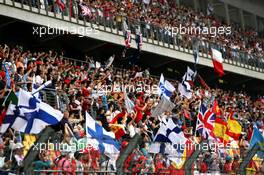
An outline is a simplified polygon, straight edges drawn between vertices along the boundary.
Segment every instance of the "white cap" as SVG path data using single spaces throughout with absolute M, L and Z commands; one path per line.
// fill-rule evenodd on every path
M 80 101 L 76 100 L 75 101 L 74 100 L 75 104 L 80 105 L 81 104 Z
M 13 145 L 13 150 L 18 149 L 20 149 L 24 147 L 25 146 L 21 143 L 17 143 Z

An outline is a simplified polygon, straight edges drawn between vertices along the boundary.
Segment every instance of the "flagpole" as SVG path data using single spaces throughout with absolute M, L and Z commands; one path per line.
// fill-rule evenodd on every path
M 71 130 L 67 123 L 65 125 L 68 130 L 74 139 L 75 141 L 79 141 L 77 139 Z
M 195 136 L 197 136 L 197 127 L 198 117 L 196 117 L 196 121 L 195 132 Z M 199 111 L 200 113 L 201 104 L 202 102 L 200 100 Z M 199 114 L 198 113 L 198 115 L 199 115 Z
M 6 89 L 8 90 L 5 90 L 4 94 L 6 91 L 10 91 L 9 92 L 6 97 L 3 103 L 2 102 L 2 106 L 6 106 L 3 104 L 5 104 L 8 97 L 12 91 L 11 89 Z
M 49 81 L 48 81 L 43 84 L 34 92 L 32 92 L 32 96 L 33 95 L 37 93 L 43 89 L 44 88 L 50 85 L 52 82 L 50 79 Z
M 13 133 L 11 129 L 9 131 L 11 132 L 13 136 L 13 141 L 12 139 L 13 143 L 12 148 L 11 147 L 10 159 L 8 160 L 12 161 L 13 151 L 14 146 L 15 142 L 14 144 L 15 138 L 15 129 Z

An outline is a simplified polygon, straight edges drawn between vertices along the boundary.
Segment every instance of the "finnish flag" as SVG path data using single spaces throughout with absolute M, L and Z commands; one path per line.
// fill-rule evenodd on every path
M 160 79 L 159 84 L 159 88 L 158 93 L 160 96 L 164 95 L 165 97 L 169 98 L 173 95 L 172 94 L 175 90 L 174 86 L 168 81 L 164 79 L 164 77 L 162 73 Z
M 107 155 L 110 155 L 110 157 L 114 156 L 114 157 L 119 154 L 120 146 L 120 145 L 115 138 L 115 134 L 113 132 L 109 132 L 107 131 L 100 125 L 86 112 L 86 134 L 88 139 L 92 142 L 94 147 L 99 149 L 101 153 L 103 153 Z
M 8 109 L 8 113 L 7 118 L 5 121 L 6 123 L 5 124 L 17 131 L 24 133 L 31 134 L 37 134 L 41 132 L 46 126 L 51 125 L 55 125 L 60 122 L 63 117 L 63 114 L 49 105 L 45 103 L 40 101 L 29 92 L 26 91 L 22 89 L 20 89 L 18 96 L 18 101 L 17 105 L 10 105 Z

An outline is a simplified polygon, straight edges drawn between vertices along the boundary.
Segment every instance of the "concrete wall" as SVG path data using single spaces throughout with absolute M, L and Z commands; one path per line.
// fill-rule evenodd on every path
M 264 6 L 258 5 L 259 4 L 254 4 L 244 0 L 221 0 L 228 4 L 238 8 L 241 8 L 243 10 L 251 13 L 261 17 L 264 17 Z

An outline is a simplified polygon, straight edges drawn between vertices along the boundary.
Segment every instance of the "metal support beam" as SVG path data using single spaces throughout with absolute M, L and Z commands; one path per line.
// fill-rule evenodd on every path
M 196 12 L 198 12 L 200 8 L 199 5 L 200 5 L 198 0 L 193 0 L 193 5 Z
M 253 149 L 249 150 L 248 154 L 246 156 L 240 166 L 240 175 L 246 175 L 246 169 L 248 165 L 250 162 L 250 161 L 258 151 L 261 151 L 261 148 L 259 144 L 255 144 L 252 148 Z
M 225 13 L 226 21 L 228 25 L 230 25 L 230 21 L 229 8 L 227 3 L 224 3 Z
M 176 60 L 167 60 L 169 61 L 164 61 L 159 64 L 157 64 L 154 66 L 152 67 L 154 68 L 158 68 L 169 63 L 171 63 L 175 61 Z
M 253 25 L 255 30 L 258 31 L 258 27 L 257 16 L 254 14 L 252 14 L 253 16 L 252 15 L 253 19 Z
M 23 172 L 27 175 L 33 174 L 33 168 L 32 164 L 35 159 L 36 161 L 36 157 L 38 156 L 40 150 L 36 149 L 33 145 L 28 152 L 28 153 L 24 159 L 24 163 Z M 46 143 L 51 135 L 55 132 L 53 128 L 49 127 L 45 128 L 39 135 L 40 136 L 36 142 L 35 145 L 39 145 L 41 143 Z
M 202 149 L 195 149 L 191 156 L 188 158 L 187 159 L 184 165 L 185 173 L 187 175 L 192 175 L 192 166 L 193 164 L 197 159 L 199 155 L 202 151 Z M 205 143 L 205 141 L 201 141 L 200 145 L 199 143 L 199 148 L 202 148 L 204 143 Z
M 96 45 L 92 47 L 90 47 L 82 51 L 82 52 L 87 53 L 85 52 L 90 52 L 103 46 L 107 44 L 108 43 L 103 43 Z
M 14 23 L 18 21 L 19 20 L 12 20 L 5 23 L 3 23 L 0 25 L 0 29 Z
M 39 41 L 41 42 L 42 42 L 42 43 L 47 41 L 52 40 L 60 36 L 63 36 L 61 35 L 49 35 L 47 36 L 46 34 L 47 37 Z
M 142 140 L 142 136 L 140 134 L 136 134 L 131 140 L 128 145 L 123 152 L 121 152 L 120 156 L 117 160 L 116 163 L 117 171 L 117 175 L 122 175 L 124 174 L 123 170 L 123 166 L 125 161 L 127 158 L 137 146 Z
M 232 86 L 236 87 L 241 85 L 242 84 L 243 84 L 251 80 L 254 80 L 251 78 L 245 78 L 245 76 L 242 80 L 236 83 L 232 84 Z
M 241 24 L 242 29 L 245 30 L 245 23 L 244 19 L 243 10 L 241 9 L 239 9 L 239 12 Z

